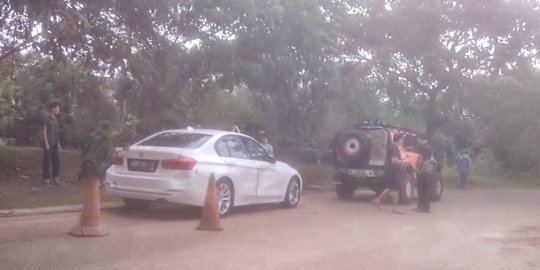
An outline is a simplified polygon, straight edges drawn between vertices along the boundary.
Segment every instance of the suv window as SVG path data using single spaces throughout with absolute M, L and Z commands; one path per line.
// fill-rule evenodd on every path
M 246 142 L 247 148 L 248 151 L 252 159 L 262 161 L 268 161 L 268 154 L 266 151 L 260 144 L 249 138 L 244 138 Z
M 241 137 L 237 136 L 228 136 L 224 138 L 224 142 L 225 141 L 231 157 L 235 158 L 248 159 L 249 159 L 249 157 L 247 153 L 247 150 L 243 142 Z
M 404 139 L 403 146 L 404 149 L 408 151 L 417 151 L 418 143 L 417 137 L 412 135 L 406 135 Z
M 207 134 L 191 133 L 165 132 L 149 138 L 139 143 L 138 145 L 145 146 L 171 147 L 186 148 L 193 149 L 198 148 L 208 141 L 212 136 Z

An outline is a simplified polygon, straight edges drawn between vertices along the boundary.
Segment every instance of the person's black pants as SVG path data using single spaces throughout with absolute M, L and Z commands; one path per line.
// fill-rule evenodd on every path
M 60 163 L 59 154 L 59 150 L 58 146 L 51 146 L 49 150 L 48 151 L 44 148 L 43 147 L 44 152 L 43 157 L 42 171 L 43 179 L 46 181 L 52 181 L 50 172 L 52 166 L 52 175 L 53 179 L 59 177 L 59 171 Z
M 430 209 L 430 199 L 431 195 L 432 187 L 431 175 L 417 175 L 418 204 L 417 208 L 420 210 L 429 211 Z

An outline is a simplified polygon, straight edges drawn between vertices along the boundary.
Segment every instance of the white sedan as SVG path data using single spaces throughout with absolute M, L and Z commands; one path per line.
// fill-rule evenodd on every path
M 278 161 L 268 154 L 260 144 L 250 137 L 242 134 L 223 131 L 194 129 L 187 129 L 162 131 L 146 138 L 125 149 L 117 149 L 113 165 L 106 171 L 105 188 L 108 193 L 122 197 L 127 208 L 144 208 L 154 201 L 161 201 L 198 206 L 203 206 L 210 174 L 215 174 L 219 214 L 223 216 L 229 213 L 233 206 L 279 202 L 286 207 L 294 207 L 299 203 L 302 187 L 302 180 L 298 171 L 286 164 Z

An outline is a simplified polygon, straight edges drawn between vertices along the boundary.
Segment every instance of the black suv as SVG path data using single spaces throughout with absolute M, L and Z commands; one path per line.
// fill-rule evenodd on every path
M 401 182 L 400 196 L 400 203 L 405 204 L 410 202 L 415 195 L 416 185 L 416 176 L 414 170 L 418 156 L 418 133 L 410 129 L 383 124 L 379 121 L 364 121 L 349 129 L 335 134 L 332 143 L 333 157 L 335 170 L 334 179 L 337 196 L 341 199 L 351 199 L 357 187 L 365 187 L 369 188 L 378 194 L 384 189 L 390 163 L 388 147 L 392 142 L 393 135 L 398 133 L 405 136 L 404 145 L 401 151 L 402 158 L 409 160 L 409 165 L 402 167 L 404 176 Z M 440 200 L 443 192 L 443 183 L 440 165 L 435 176 L 432 195 L 432 200 Z

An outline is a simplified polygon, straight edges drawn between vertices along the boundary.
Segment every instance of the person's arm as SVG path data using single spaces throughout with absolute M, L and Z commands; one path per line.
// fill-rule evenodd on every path
M 45 122 L 42 129 L 42 134 L 44 146 L 47 151 L 51 149 L 50 148 L 48 141 L 47 132 L 47 125 Z
M 401 159 L 400 156 L 400 152 L 398 148 L 397 147 L 393 149 L 391 155 L 391 163 L 395 165 L 401 165 L 410 164 L 405 159 Z
M 392 157 L 391 162 L 392 164 L 397 165 L 402 165 L 407 164 L 409 163 L 405 160 L 400 159 L 397 157 Z
M 422 158 L 423 157 L 419 156 L 418 157 L 416 162 L 415 171 L 418 175 L 420 167 L 421 166 Z

